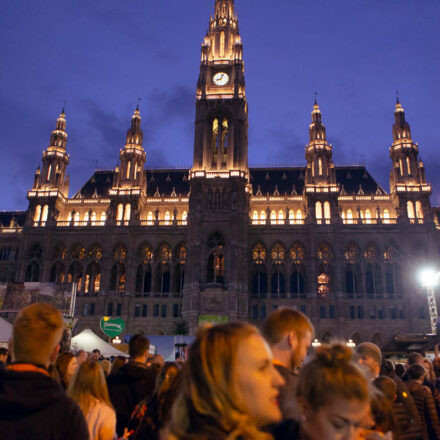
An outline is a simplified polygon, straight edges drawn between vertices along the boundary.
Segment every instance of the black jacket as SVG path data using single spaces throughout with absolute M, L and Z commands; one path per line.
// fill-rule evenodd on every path
M 135 362 L 130 362 L 125 365 L 116 373 L 109 375 L 107 379 L 108 388 L 111 401 L 115 409 L 117 418 L 117 425 L 116 429 L 119 437 L 123 435 L 124 429 L 128 424 L 131 414 L 137 403 L 146 398 L 150 398 L 154 391 L 156 375 L 153 370 Z
M 299 410 L 297 401 L 296 397 L 296 393 L 298 385 L 298 375 L 291 370 L 284 366 L 279 364 L 275 364 L 275 367 L 285 381 L 285 385 L 280 388 L 279 402 L 281 411 L 283 416 L 282 420 L 292 419 L 299 420 Z
M 89 439 L 89 432 L 83 415 L 78 405 L 69 398 L 59 384 L 51 378 L 39 372 L 20 372 L 5 370 L 0 370 L 0 439 L 5 440 L 19 440 L 23 439 L 42 440 L 84 440 Z

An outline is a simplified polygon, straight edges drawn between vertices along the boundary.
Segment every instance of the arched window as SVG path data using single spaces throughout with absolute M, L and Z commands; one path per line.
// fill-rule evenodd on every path
M 128 225 L 129 222 L 131 217 L 131 204 L 127 203 L 125 206 L 124 217 L 124 224 L 127 225 Z
M 267 292 L 267 278 L 266 271 L 264 265 L 258 265 L 260 266 L 255 266 L 254 269 L 252 279 L 252 294 L 256 295 L 260 295 L 268 293 Z
M 402 297 L 403 295 L 401 281 L 401 273 L 400 268 L 398 264 L 394 262 L 389 262 L 385 264 L 385 286 L 386 292 L 388 297 L 396 297 L 394 296 Z
M 352 224 L 353 222 L 353 213 L 351 209 L 349 209 L 348 208 L 346 217 L 347 221 L 347 224 Z
M 322 176 L 323 174 L 323 166 L 322 159 L 320 156 L 318 159 L 318 167 L 319 175 Z
M 106 214 L 104 211 L 101 215 L 100 219 L 101 221 L 101 223 L 105 223 L 106 219 Z
M 252 251 L 252 259 L 254 263 L 259 264 L 263 264 L 266 258 L 266 250 L 264 246 L 260 243 L 257 243 L 254 247 Z
M 281 296 L 285 296 L 286 291 L 285 288 L 285 279 L 284 275 L 279 267 L 280 266 L 274 266 L 273 275 L 272 273 L 271 282 L 271 290 L 272 296 L 278 297 Z
M 79 212 L 76 212 L 74 215 L 73 221 L 74 226 L 79 226 L 80 216 Z
M 42 258 L 43 251 L 42 250 L 41 246 L 38 244 L 34 244 L 28 251 L 27 255 L 29 259 L 36 259 L 38 260 Z
M 50 282 L 59 284 L 64 282 L 65 276 L 65 267 L 63 263 L 59 261 L 55 262 L 57 263 L 54 263 L 51 269 L 50 276 Z
M 157 266 L 156 273 L 156 282 L 155 291 L 161 293 L 169 293 L 170 291 L 170 272 L 169 265 L 165 263 L 162 263 Z
M 115 260 L 117 260 L 122 261 L 126 259 L 127 255 L 127 251 L 124 245 L 118 245 L 115 249 L 113 253 L 113 256 Z
M 416 201 L 416 215 L 418 219 L 423 219 L 424 217 L 423 211 L 423 207 L 420 201 Z
M 260 216 L 261 224 L 265 224 L 266 222 L 266 213 L 263 209 L 260 213 Z
M 290 252 L 289 252 L 291 260 L 297 264 L 300 264 L 304 261 L 305 257 L 305 249 L 302 243 L 298 242 L 294 243 L 290 249 Z
M 209 238 L 208 242 L 209 256 L 208 254 L 207 277 L 207 283 L 224 283 L 225 270 L 225 266 L 224 249 L 225 243 L 223 238 L 220 233 L 215 233 Z
M 39 220 L 40 222 L 41 212 L 41 205 L 37 205 L 35 209 L 34 218 L 34 226 L 38 226 Z
M 225 117 L 221 121 L 217 118 L 213 119 L 212 132 L 212 148 L 215 162 L 223 155 L 227 154 L 228 142 L 228 138 L 229 126 L 228 121 Z
M 390 223 L 390 214 L 388 209 L 384 209 L 383 214 L 383 223 L 388 224 Z
M 182 216 L 182 221 L 186 222 L 187 220 L 187 211 L 183 211 Z
M 164 218 L 165 222 L 165 225 L 170 225 L 171 223 L 171 216 L 169 211 L 166 211 L 165 214 Z
M 147 217 L 147 225 L 153 225 L 154 222 L 153 213 L 152 211 L 149 211 Z
M 87 223 L 89 220 L 89 213 L 87 210 L 84 215 L 84 220 L 83 218 L 84 223 Z
M 331 248 L 329 244 L 325 242 L 324 242 L 319 245 L 317 253 L 319 261 L 320 260 L 325 264 L 332 260 L 333 256 L 333 253 Z
M 407 201 L 407 214 L 409 219 L 414 219 L 415 215 L 414 214 L 414 206 L 412 201 Z
M 270 214 L 271 222 L 271 224 L 276 224 L 277 222 L 277 214 L 275 210 L 272 210 Z
M 296 219 L 298 220 L 302 220 L 303 218 L 303 214 L 301 210 L 302 209 L 298 209 L 296 213 Z
M 370 224 L 371 222 L 371 211 L 368 209 L 366 209 L 365 214 L 365 223 Z
M 296 264 L 292 266 L 292 271 L 290 279 L 290 291 L 293 297 L 299 297 L 297 296 L 305 297 L 305 270 L 304 265 Z
M 185 280 L 185 269 L 187 254 L 187 250 L 185 245 L 181 245 L 176 252 L 177 258 L 178 258 L 177 262 L 175 266 L 174 287 L 174 292 L 178 293 L 182 293 Z
M 283 261 L 285 257 L 285 249 L 283 245 L 279 243 L 276 243 L 273 247 L 271 251 L 271 257 L 272 261 L 276 264 L 281 264 Z
M 40 264 L 35 261 L 31 261 L 28 265 L 25 272 L 25 282 L 39 282 L 40 280 Z
M 41 218 L 41 223 L 45 223 L 47 221 L 48 217 L 49 208 L 47 204 L 43 207 Z
M 332 219 L 331 218 L 331 214 L 330 203 L 327 201 L 325 201 L 324 204 L 324 216 L 326 220 Z
M 151 293 L 152 282 L 151 265 L 149 264 L 140 264 L 137 269 L 136 276 L 136 286 L 135 288 L 137 293 Z
M 317 201 L 315 204 L 315 215 L 317 220 L 320 221 L 322 218 L 322 205 L 320 201 Z
M 352 297 L 356 294 L 357 295 L 361 293 L 361 287 L 360 268 L 358 264 L 350 263 L 346 265 L 345 272 L 345 290 L 348 297 Z
M 87 293 L 96 292 L 100 292 L 101 274 L 100 265 L 96 262 L 91 262 L 88 266 L 86 272 L 84 292 Z
M 79 293 L 81 290 L 82 278 L 83 270 L 81 265 L 78 261 L 74 261 L 69 267 L 67 283 L 76 283 L 76 288 Z
M 110 290 L 113 291 L 117 291 L 121 293 L 125 292 L 125 284 L 126 280 L 125 273 L 125 265 L 121 263 L 114 263 L 111 270 L 110 285 Z
M 116 220 L 118 221 L 122 221 L 123 218 L 124 206 L 121 202 L 117 207 L 117 215 Z
M 282 221 L 282 222 L 279 223 L 285 223 L 283 222 L 285 213 L 283 210 L 279 210 L 278 215 L 278 219 Z
M 411 170 L 410 159 L 407 155 L 406 160 L 406 162 L 408 175 L 411 175 Z
M 131 161 L 129 161 L 127 162 L 126 171 L 126 179 L 129 179 L 130 177 L 131 165 Z
M 158 259 L 163 263 L 165 263 L 171 260 L 172 258 L 172 251 L 170 246 L 166 243 L 165 243 L 161 245 L 158 251 Z
M 252 223 L 255 224 L 259 224 L 259 223 L 258 219 L 259 221 L 258 211 L 256 210 L 253 211 L 252 219 Z

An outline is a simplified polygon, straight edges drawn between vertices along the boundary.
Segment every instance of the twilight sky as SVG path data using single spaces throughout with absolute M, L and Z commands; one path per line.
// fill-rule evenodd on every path
M 191 167 L 193 150 L 194 100 L 200 60 L 200 46 L 214 8 L 214 0 L 13 0 L 0 3 L 0 209 L 27 209 L 26 191 L 32 184 L 33 176 L 64 100 L 66 105 L 71 196 L 91 176 L 95 168 L 115 168 L 138 96 L 142 98 L 141 110 L 148 167 Z M 308 128 L 315 90 L 319 93 L 318 99 L 336 165 L 365 163 L 374 177 L 388 190 L 388 176 L 391 164 L 387 151 L 391 143 L 395 95 L 397 88 L 427 171 L 427 179 L 433 183 L 433 204 L 440 204 L 440 182 L 438 146 L 440 87 L 440 2 L 435 0 L 236 0 L 246 66 L 246 83 L 249 106 L 249 165 L 305 165 L 304 147 L 308 140 Z

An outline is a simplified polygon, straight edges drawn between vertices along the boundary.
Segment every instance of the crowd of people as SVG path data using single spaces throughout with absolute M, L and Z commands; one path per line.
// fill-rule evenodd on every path
M 293 309 L 284 308 L 274 311 L 265 321 L 261 331 L 251 324 L 240 322 L 200 328 L 188 351 L 186 361 L 165 362 L 160 355 L 149 356 L 149 338 L 139 333 L 129 340 L 129 360 L 121 355 L 111 360 L 103 358 L 98 350 L 59 353 L 63 330 L 63 318 L 56 308 L 47 304 L 34 304 L 23 309 L 15 319 L 10 350 L 0 349 L 0 439 L 183 440 L 376 440 L 440 440 L 440 359 L 429 360 L 416 352 L 396 363 L 383 358 L 380 348 L 371 342 L 360 343 L 353 350 L 343 343 L 337 342 L 311 349 L 315 329 L 307 316 Z

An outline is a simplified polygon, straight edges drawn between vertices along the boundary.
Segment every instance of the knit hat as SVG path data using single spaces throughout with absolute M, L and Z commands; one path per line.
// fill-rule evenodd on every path
M 380 348 L 375 344 L 371 342 L 363 342 L 356 346 L 355 352 L 358 357 L 365 356 L 367 356 L 378 362 L 379 365 L 381 365 L 382 359 L 382 354 Z

